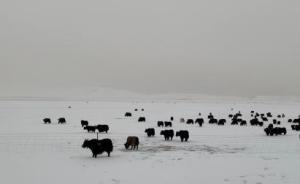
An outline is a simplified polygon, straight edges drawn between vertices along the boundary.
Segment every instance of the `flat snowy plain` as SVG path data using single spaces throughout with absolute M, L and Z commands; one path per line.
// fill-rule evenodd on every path
M 93 184 L 141 184 L 183 184 L 223 184 L 298 184 L 300 180 L 299 168 L 300 164 L 300 141 L 297 132 L 292 132 L 290 126 L 287 122 L 287 118 L 295 118 L 299 115 L 300 104 L 294 103 L 251 103 L 247 102 L 233 103 L 227 102 L 175 101 L 135 102 L 83 101 L 0 101 L 0 184 L 52 184 L 65 183 L 80 184 L 84 183 Z M 228 114 L 239 110 L 244 114 L 244 118 L 249 120 L 251 109 L 260 112 L 285 113 L 287 117 L 282 125 L 288 128 L 287 136 L 266 137 L 261 127 L 248 127 L 231 126 L 229 122 L 223 127 L 207 124 L 207 113 L 211 112 L 218 118 L 226 118 Z M 92 124 L 108 124 L 110 128 L 109 134 L 99 134 L 99 138 L 112 138 L 114 146 L 114 151 L 109 159 L 105 153 L 93 159 L 90 150 L 81 148 L 84 139 L 96 138 L 96 134 L 86 132 L 81 127 L 80 120 L 87 120 Z M 156 128 L 157 120 L 168 120 L 170 116 L 174 116 L 173 130 L 190 130 L 190 141 L 182 144 L 177 137 L 172 141 L 166 141 L 158 134 L 162 128 Z M 123 144 L 129 135 L 139 136 L 141 144 L 138 151 L 125 151 Z M 196 125 L 187 125 L 179 122 L 179 118 L 197 118 L 200 111 L 205 117 L 206 122 L 202 128 Z M 155 126 L 156 134 L 155 138 L 147 138 L 143 130 Z M 56 120 L 60 117 L 64 117 L 68 120 L 66 125 L 58 125 Z M 52 125 L 45 125 L 41 120 L 46 117 L 52 118 Z M 124 118 L 124 112 L 133 111 L 133 118 Z M 147 122 L 143 123 L 136 122 L 139 116 L 147 117 Z M 144 112 L 134 112 L 135 108 L 145 108 Z

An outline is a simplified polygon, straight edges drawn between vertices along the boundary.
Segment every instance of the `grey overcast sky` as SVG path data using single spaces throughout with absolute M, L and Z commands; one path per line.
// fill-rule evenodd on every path
M 76 87 L 83 88 L 87 86 L 109 87 L 145 93 L 199 93 L 216 95 L 235 95 L 242 96 L 273 95 L 300 96 L 300 23 L 300 1 L 285 0 L 150 0 L 14 0 L 0 0 L 0 95 L 4 96 L 12 94 L 22 95 L 23 91 L 63 87 L 67 88 Z

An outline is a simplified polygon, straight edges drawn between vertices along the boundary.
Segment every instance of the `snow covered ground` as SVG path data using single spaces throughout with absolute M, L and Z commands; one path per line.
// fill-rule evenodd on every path
M 136 102 L 82 101 L 0 101 L 0 183 L 7 184 L 44 184 L 65 183 L 80 184 L 84 183 L 93 184 L 134 184 L 147 183 L 176 184 L 188 183 L 243 184 L 296 184 L 300 182 L 300 177 L 298 169 L 300 165 L 300 141 L 297 132 L 292 132 L 287 122 L 280 126 L 287 126 L 288 132 L 287 136 L 266 137 L 261 127 L 236 127 L 228 124 L 222 127 L 206 124 L 201 128 L 196 125 L 188 125 L 179 123 L 179 118 L 197 118 L 200 111 L 206 117 L 210 111 L 218 118 L 226 117 L 231 112 L 236 112 L 240 110 L 249 120 L 251 109 L 261 112 L 284 113 L 289 117 L 294 118 L 299 115 L 300 104 L 294 103 L 265 103 L 259 102 L 251 103 L 247 102 L 233 103 L 228 102 L 174 101 Z M 80 124 L 80 120 L 87 120 L 92 124 L 108 124 L 110 128 L 109 134 L 100 134 L 99 138 L 112 138 L 114 145 L 114 151 L 109 159 L 105 153 L 97 158 L 92 158 L 90 150 L 81 148 L 82 142 L 87 138 L 95 138 L 96 134 L 84 132 Z M 164 128 L 156 128 L 157 120 L 168 120 L 171 115 L 175 117 L 173 130 L 190 130 L 190 141 L 186 143 L 181 143 L 178 138 L 167 142 L 159 135 L 159 131 Z M 123 144 L 129 135 L 139 136 L 141 142 L 139 151 L 125 151 Z M 156 134 L 155 138 L 147 138 L 143 130 L 155 126 Z M 56 121 L 59 117 L 64 117 L 68 120 L 66 125 L 58 125 Z M 44 125 L 41 120 L 46 117 L 51 118 L 54 122 L 50 125 Z M 143 123 L 136 122 L 139 116 L 147 117 L 147 122 Z M 124 112 L 132 111 L 134 116 L 130 118 L 124 118 Z M 145 108 L 144 112 L 134 112 L 135 108 Z

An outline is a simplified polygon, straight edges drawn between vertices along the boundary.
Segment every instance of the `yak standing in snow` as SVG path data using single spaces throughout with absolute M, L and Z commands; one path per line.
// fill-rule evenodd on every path
M 146 122 L 146 118 L 144 117 L 139 117 L 138 122 Z
M 102 154 L 103 152 L 107 152 L 109 158 L 110 156 L 110 154 L 113 150 L 113 145 L 111 140 L 109 139 L 103 139 L 101 140 L 93 139 L 91 140 L 85 140 L 83 143 L 82 147 L 85 148 L 89 148 L 92 152 L 94 158 L 96 158 L 98 154 Z
M 109 129 L 109 126 L 107 125 L 97 125 L 96 128 L 97 128 L 99 133 L 104 132 L 108 133 Z
M 172 127 L 172 122 L 166 121 L 164 123 L 165 127 Z
M 85 120 L 81 120 L 81 126 L 84 127 L 89 125 L 89 122 Z
M 158 127 L 163 127 L 164 126 L 164 122 L 162 121 L 158 121 L 157 124 Z
M 59 118 L 58 120 L 58 124 L 65 124 L 66 123 L 66 119 L 64 118 Z
M 126 143 L 124 145 L 126 150 L 130 148 L 128 147 L 131 146 L 131 151 L 132 149 L 135 150 L 135 149 L 138 150 L 139 142 L 139 138 L 135 136 L 129 136 L 127 139 Z
M 189 138 L 189 132 L 186 130 L 182 130 L 177 132 L 176 133 L 176 137 L 180 137 L 181 141 L 181 142 L 186 141 L 187 142 Z
M 43 120 L 44 124 L 51 124 L 51 119 L 49 118 L 44 118 Z
M 172 140 L 174 136 L 174 131 L 172 130 L 162 130 L 160 133 L 160 135 L 163 135 L 166 141 L 168 140 Z
M 186 123 L 187 124 L 194 124 L 194 120 L 192 119 L 188 119 Z
M 87 132 L 91 132 L 95 133 L 95 132 L 97 128 L 97 126 L 86 126 L 82 129 L 87 130 Z
M 132 113 L 128 112 L 126 112 L 125 115 L 125 117 L 131 117 L 132 115 Z
M 153 128 L 149 128 L 145 130 L 145 134 L 146 132 L 148 137 L 155 136 L 155 129 Z
M 199 125 L 201 128 L 204 122 L 204 119 L 202 118 L 197 118 L 195 121 L 196 124 L 200 124 Z

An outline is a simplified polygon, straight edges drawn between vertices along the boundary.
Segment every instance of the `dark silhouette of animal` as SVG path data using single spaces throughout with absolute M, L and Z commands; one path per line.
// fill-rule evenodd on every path
M 281 123 L 282 122 L 275 119 L 273 119 L 273 124 L 275 124 L 280 125 Z
M 294 118 L 293 123 L 299 123 L 300 125 L 300 118 L 296 119 L 295 120 Z
M 228 116 L 229 118 L 233 118 L 233 114 L 229 114 Z
M 250 120 L 250 125 L 255 126 L 263 126 L 263 122 L 261 122 L 256 118 Z
M 189 132 L 186 130 L 182 130 L 177 132 L 176 133 L 176 137 L 180 137 L 181 141 L 181 142 L 186 141 L 187 142 L 189 138 Z
M 180 118 L 180 123 L 184 123 L 185 121 L 185 119 L 184 118 Z
M 209 119 L 209 122 L 207 123 L 212 124 L 217 124 L 218 122 L 218 120 L 214 118 Z
M 221 119 L 218 121 L 218 125 L 225 125 L 226 121 L 225 119 Z
M 174 136 L 174 131 L 172 130 L 162 130 L 160 133 L 160 135 L 163 135 L 166 141 L 168 140 L 172 140 Z
M 66 123 L 66 119 L 64 118 L 59 118 L 58 120 L 58 124 L 65 124 Z
M 285 136 L 287 132 L 286 128 L 282 127 L 273 127 L 273 124 L 268 124 L 270 125 L 266 128 L 264 130 L 267 136 L 280 135 L 284 134 Z
M 192 119 L 188 119 L 186 122 L 186 124 L 194 124 L 194 120 Z
M 232 125 L 238 125 L 239 122 L 238 122 L 237 118 L 233 118 L 231 124 Z
M 129 149 L 130 146 L 132 151 L 132 149 L 135 150 L 135 149 L 138 150 L 139 142 L 139 138 L 135 136 L 129 136 L 127 139 L 126 143 L 124 145 L 126 150 Z
M 240 123 L 240 126 L 247 126 L 247 121 L 246 120 L 242 120 Z
M 165 121 L 164 123 L 165 127 L 172 127 L 172 122 Z
M 133 110 L 136 111 L 138 111 L 138 109 Z
M 170 118 L 170 121 L 174 121 L 174 117 L 172 115 Z
M 95 132 L 97 128 L 97 126 L 86 126 L 82 129 L 89 131 L 87 132 Z
M 268 120 L 268 118 L 263 116 L 261 117 L 264 122 L 267 122 Z
M 204 122 L 204 119 L 202 118 L 197 118 L 195 121 L 196 124 L 200 124 L 199 125 L 201 128 Z
M 272 116 L 271 112 L 269 112 L 265 115 L 267 115 L 267 117 L 272 118 Z
M 145 129 L 145 134 L 146 132 L 148 137 L 155 136 L 155 129 L 153 128 L 147 128 L 149 129 Z
M 213 119 L 215 117 L 211 114 L 213 113 L 210 113 L 207 118 L 209 119 Z
M 113 150 L 113 145 L 111 140 L 109 139 L 103 139 L 101 140 L 93 139 L 91 140 L 85 140 L 83 143 L 82 147 L 85 148 L 89 148 L 92 152 L 94 158 L 96 158 L 98 154 L 103 154 L 101 153 L 105 152 L 109 155 L 107 156 L 110 157 L 110 154 Z
M 90 125 L 89 124 L 89 122 L 85 120 L 81 120 L 81 125 L 82 127 Z
M 44 118 L 43 120 L 44 124 L 51 124 L 51 119 L 49 118 Z
M 144 111 L 143 107 L 141 110 L 142 111 Z
M 132 113 L 128 112 L 126 112 L 125 115 L 125 117 L 131 117 L 132 115 Z
M 146 118 L 144 117 L 139 117 L 138 122 L 146 122 Z
M 158 121 L 157 124 L 158 127 L 163 127 L 164 126 L 164 122 L 162 121 Z
M 299 131 L 300 131 L 300 125 L 291 125 L 292 130 Z
M 101 124 L 97 125 L 97 127 L 95 128 L 97 128 L 99 133 L 104 132 L 108 133 L 109 129 L 109 126 L 107 125 L 99 125 Z
M 291 123 L 294 121 L 292 119 L 288 119 L 288 122 Z

